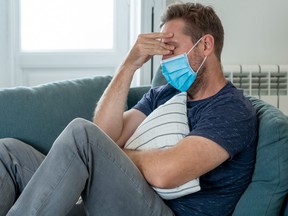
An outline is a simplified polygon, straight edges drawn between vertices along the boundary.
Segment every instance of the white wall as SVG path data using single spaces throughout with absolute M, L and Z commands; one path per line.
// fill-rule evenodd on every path
M 242 65 L 248 67 L 242 67 L 243 71 L 248 72 L 255 72 L 260 71 L 258 65 L 261 65 L 261 71 L 263 71 L 265 66 L 274 66 L 272 72 L 277 72 L 279 68 L 275 65 L 280 65 L 281 71 L 288 72 L 288 44 L 287 40 L 288 36 L 288 0 L 252 0 L 243 0 L 239 1 L 233 0 L 182 0 L 182 2 L 196 2 L 212 6 L 222 21 L 225 33 L 225 38 L 222 56 L 222 62 L 225 71 L 230 66 Z M 288 90 L 286 86 L 287 93 L 282 95 L 259 95 L 260 98 L 273 105 L 276 106 L 288 116 Z M 174 3 L 176 0 L 166 0 L 166 4 Z M 236 67 L 236 71 L 239 71 L 240 67 Z
M 277 0 L 273 1 L 269 0 L 236 0 L 199 0 L 195 1 L 191 0 L 190 2 L 196 2 L 212 6 L 222 21 L 225 33 L 225 42 L 223 50 L 222 59 L 222 64 L 284 64 L 288 65 L 288 44 L 287 40 L 288 36 L 288 0 Z M 167 0 L 167 4 L 175 2 L 173 0 Z M 188 2 L 187 0 L 182 2 Z

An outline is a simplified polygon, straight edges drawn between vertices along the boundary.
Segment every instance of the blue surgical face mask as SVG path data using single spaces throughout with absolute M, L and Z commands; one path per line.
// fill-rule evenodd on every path
M 192 69 L 189 63 L 188 56 L 188 55 L 197 45 L 202 39 L 203 37 L 197 41 L 189 51 L 190 52 L 186 53 L 161 61 L 162 73 L 165 78 L 169 84 L 170 84 L 175 88 L 183 92 L 185 92 L 191 87 L 195 80 L 198 72 L 201 68 L 205 61 L 207 57 L 206 55 L 204 59 L 196 72 Z

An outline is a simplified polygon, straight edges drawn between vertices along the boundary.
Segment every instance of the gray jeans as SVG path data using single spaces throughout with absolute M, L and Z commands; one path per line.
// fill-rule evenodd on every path
M 56 140 L 46 158 L 41 154 L 29 146 L 12 139 L 5 139 L 0 141 L 0 215 L 5 215 L 5 211 L 10 210 L 7 215 L 27 215 L 31 216 L 54 215 L 52 216 L 66 215 L 81 196 L 89 215 L 114 216 L 142 216 L 167 216 L 174 215 L 170 209 L 154 191 L 146 181 L 138 169 L 116 144 L 96 126 L 92 123 L 82 119 L 74 119 L 66 128 Z

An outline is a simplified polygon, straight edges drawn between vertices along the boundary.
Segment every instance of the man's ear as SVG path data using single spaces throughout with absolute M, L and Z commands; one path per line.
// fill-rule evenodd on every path
M 207 56 L 211 54 L 214 50 L 214 37 L 210 34 L 206 34 L 208 35 L 205 35 L 203 39 L 204 45 L 204 55 Z

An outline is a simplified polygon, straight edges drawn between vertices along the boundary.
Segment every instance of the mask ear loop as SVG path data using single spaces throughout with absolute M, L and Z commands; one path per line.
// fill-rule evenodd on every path
M 199 70 L 200 70 L 207 58 L 207 56 L 205 56 L 204 60 L 203 60 L 198 69 L 196 72 L 197 74 Z
M 203 38 L 205 36 L 202 36 L 192 47 L 187 53 L 187 55 L 192 51 Z
M 192 47 L 187 53 L 187 57 L 188 55 L 193 49 L 194 48 L 196 47 L 198 43 L 202 40 L 204 36 L 202 36 Z M 199 70 L 200 70 L 207 58 L 207 56 L 205 56 L 204 60 L 203 60 L 198 69 L 195 73 L 197 74 Z

